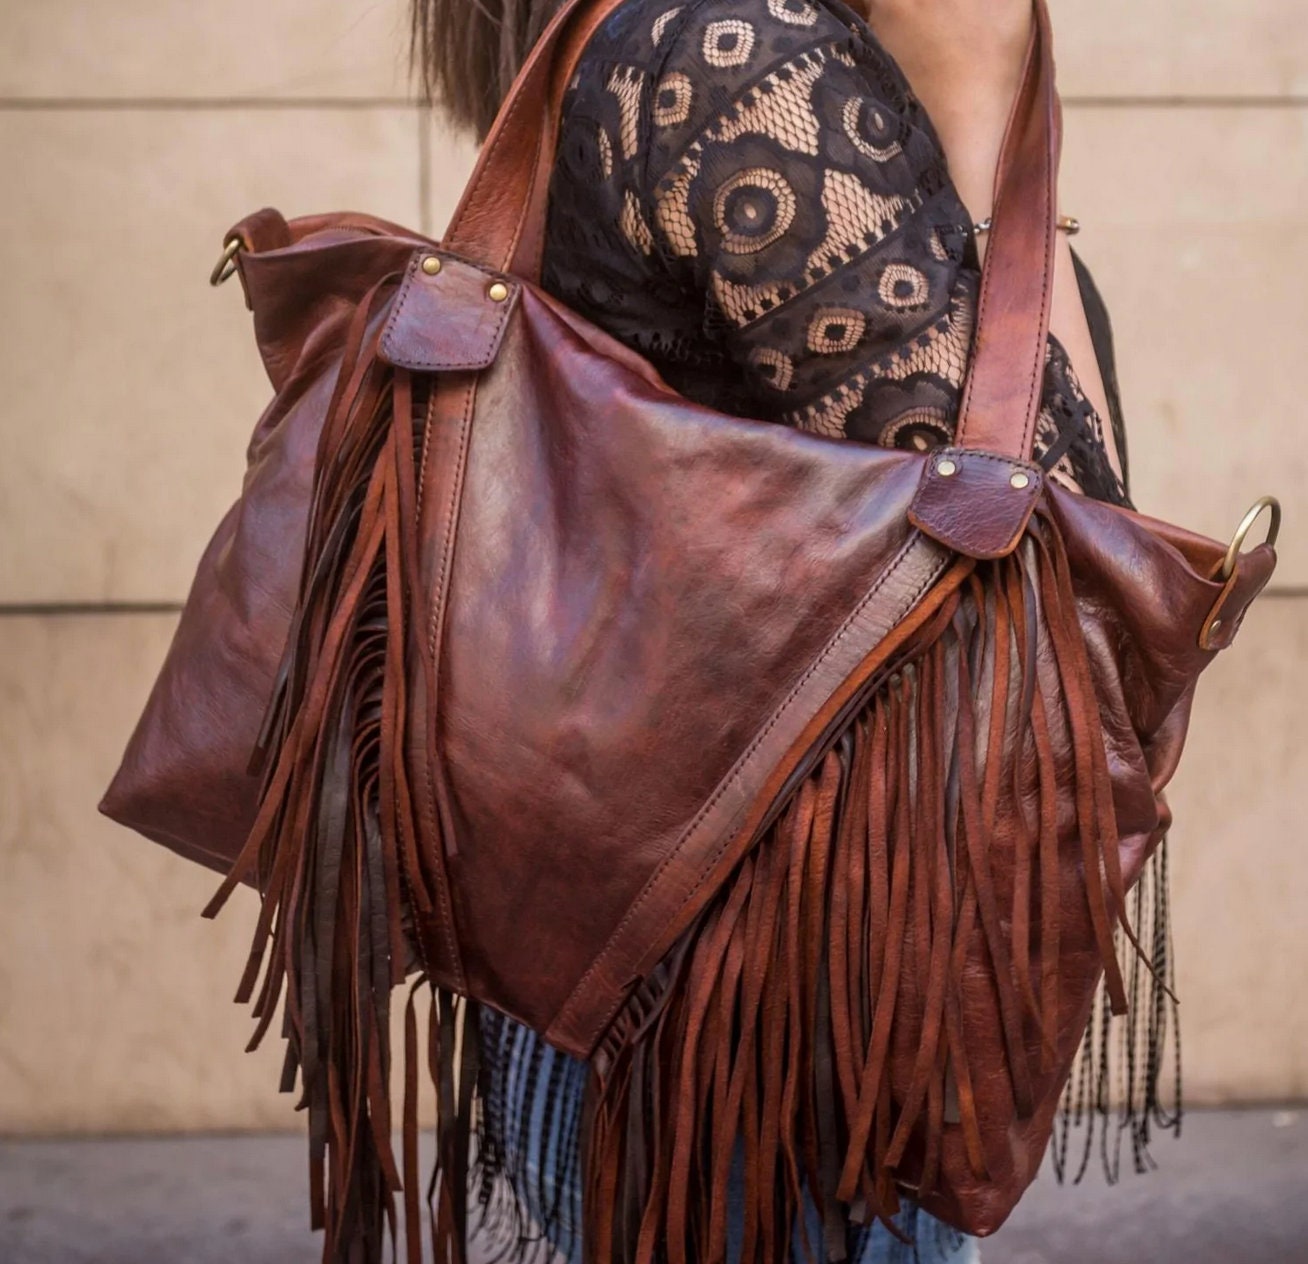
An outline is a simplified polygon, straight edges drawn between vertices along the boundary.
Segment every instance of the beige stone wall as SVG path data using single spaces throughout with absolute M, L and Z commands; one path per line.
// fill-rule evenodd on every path
M 246 1016 L 228 1003 L 250 927 L 249 899 L 214 926 L 198 920 L 211 878 L 98 818 L 94 806 L 164 651 L 197 554 L 239 482 L 244 442 L 267 393 L 237 291 L 204 283 L 223 230 L 245 211 L 271 202 L 288 213 L 358 208 L 439 232 L 471 156 L 406 95 L 401 0 L 233 0 L 218 6 L 175 0 L 0 0 L 0 711 L 0 1132 L 280 1127 L 292 1121 L 287 1101 L 275 1094 L 277 1051 L 243 1058 Z M 1138 500 L 1147 509 L 1223 535 L 1253 496 L 1272 486 L 1288 500 L 1289 520 L 1277 593 L 1251 616 L 1237 651 L 1215 666 L 1200 699 L 1190 758 L 1176 785 L 1176 899 L 1190 1091 L 1204 1101 L 1308 1097 L 1308 876 L 1303 819 L 1308 815 L 1308 549 L 1303 532 L 1306 430 L 1300 401 L 1308 312 L 1308 20 L 1293 0 L 1055 0 L 1068 111 L 1067 205 L 1087 223 L 1081 242 L 1116 315 Z

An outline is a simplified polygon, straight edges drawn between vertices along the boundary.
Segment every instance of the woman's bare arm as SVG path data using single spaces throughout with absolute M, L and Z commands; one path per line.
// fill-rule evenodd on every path
M 1018 89 L 1033 18 L 1031 0 L 867 0 L 866 9 L 873 31 L 902 68 L 937 129 L 958 192 L 975 221 L 991 215 L 995 175 L 1007 121 Z M 1067 235 L 1060 233 L 1051 330 L 1065 348 L 1086 395 L 1106 423 L 1109 413 L 1107 398 L 1076 278 Z M 1103 426 L 1113 465 L 1121 472 L 1117 453 L 1112 450 L 1111 426 Z

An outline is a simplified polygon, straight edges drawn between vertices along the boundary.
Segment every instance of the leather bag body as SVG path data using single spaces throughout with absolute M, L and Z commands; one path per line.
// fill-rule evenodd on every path
M 262 211 L 243 222 L 245 237 L 261 251 L 276 252 L 276 265 L 262 268 L 258 252 L 250 251 L 243 273 L 258 346 L 275 394 L 249 441 L 242 495 L 224 517 L 203 554 L 161 673 L 100 807 L 107 815 L 187 858 L 226 875 L 245 842 L 257 809 L 259 779 L 249 768 L 274 685 L 296 602 L 319 439 L 344 347 L 345 332 L 360 300 L 381 276 L 403 267 L 424 238 L 370 216 L 349 215 L 298 220 L 296 234 L 313 239 L 313 250 L 293 250 L 291 231 L 277 212 Z
M 254 1001 L 262 1035 L 285 996 L 289 1059 L 310 1110 L 316 1223 L 327 1226 L 325 1259 L 380 1259 L 388 1206 L 403 1185 L 412 1245 L 417 1229 L 413 1008 L 402 1164 L 390 1157 L 388 998 L 415 958 L 435 993 L 430 1041 L 442 1107 L 437 1237 L 457 1257 L 466 1235 L 466 1149 L 476 1091 L 476 1002 L 509 1014 L 595 1067 L 586 1143 L 588 1260 L 717 1259 L 725 1230 L 726 1165 L 741 1135 L 754 1178 L 745 1234 L 785 1255 L 803 1184 L 820 1198 L 830 1259 L 847 1223 L 892 1215 L 898 1190 L 969 1233 L 993 1233 L 1034 1177 L 1102 978 L 1116 1011 L 1127 1004 L 1116 940 L 1131 937 L 1126 896 L 1171 822 L 1163 792 L 1180 755 L 1196 678 L 1231 638 L 1275 565 L 1269 544 L 1228 559 L 1226 546 L 1057 486 L 1030 458 L 1049 316 L 1059 124 L 1044 4 L 1005 150 L 972 364 L 955 445 L 924 454 L 871 447 L 715 413 L 675 395 L 643 360 L 538 289 L 545 198 L 564 86 L 609 1 L 569 5 L 538 45 L 487 143 L 451 230 L 440 244 L 359 216 L 293 222 L 266 211 L 238 226 L 236 261 L 277 397 L 255 436 L 246 491 L 207 552 L 171 652 L 104 810 L 229 877 L 259 886 L 264 910 L 240 997 Z

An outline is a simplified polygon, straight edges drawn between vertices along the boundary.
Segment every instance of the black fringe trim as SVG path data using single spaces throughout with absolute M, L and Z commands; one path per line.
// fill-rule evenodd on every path
M 1158 1167 L 1150 1148 L 1156 1132 L 1180 1136 L 1183 1118 L 1181 1040 L 1170 917 L 1168 842 L 1164 838 L 1153 853 L 1131 895 L 1131 922 L 1149 953 L 1149 962 L 1128 953 L 1127 976 L 1131 1013 L 1114 1022 L 1104 988 L 1097 993 L 1091 1019 L 1061 1105 L 1049 1154 L 1059 1183 L 1079 1183 L 1087 1174 L 1097 1145 L 1106 1182 L 1116 1184 L 1121 1177 L 1124 1144 L 1128 1146 L 1131 1169 L 1141 1175 Z

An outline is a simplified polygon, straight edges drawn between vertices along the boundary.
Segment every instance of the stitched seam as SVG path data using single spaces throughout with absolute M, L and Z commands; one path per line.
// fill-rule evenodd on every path
M 510 130 L 510 125 L 522 106 L 527 92 L 518 92 L 513 99 L 503 125 L 492 140 L 484 155 L 484 160 L 478 163 L 473 175 L 469 192 L 475 194 L 486 178 L 486 173 L 492 166 L 497 152 Z M 533 176 L 522 204 L 518 227 L 514 234 L 508 259 L 512 259 L 525 214 L 531 200 L 531 194 L 534 188 L 534 174 L 538 166 L 541 138 L 538 134 L 532 162 Z M 457 239 L 462 225 L 471 208 L 469 202 L 456 223 L 450 226 L 449 234 Z M 545 51 L 538 46 L 536 56 L 537 64 Z
M 517 256 L 530 212 L 535 202 L 537 186 L 540 175 L 541 156 L 545 140 L 545 132 L 538 135 L 532 161 L 532 174 L 528 186 L 527 195 L 524 201 L 511 239 L 509 251 L 500 264 L 501 268 L 507 269 L 511 267 Z M 555 125 L 554 139 L 556 148 L 560 129 Z
M 1037 344 L 1035 369 L 1031 373 L 1019 459 L 1027 459 L 1036 418 L 1033 414 L 1033 403 L 1042 382 L 1045 347 L 1043 340 Z M 990 291 L 994 279 L 988 275 L 984 279 L 978 305 L 976 324 L 977 335 L 981 332 L 989 305 Z M 965 421 L 970 421 L 970 411 L 977 374 L 973 372 L 969 377 L 961 409 Z M 1046 269 L 1046 275 L 1042 290 L 1042 311 L 1047 307 L 1053 267 Z M 1048 256 L 1050 229 L 1045 230 L 1045 255 Z M 964 431 L 973 429 L 969 424 L 959 429 L 961 438 Z M 987 274 L 992 270 L 986 269 Z
M 461 424 L 459 446 L 456 456 L 455 476 L 449 499 L 447 534 L 438 576 L 438 599 L 430 617 L 428 655 L 434 683 L 439 681 L 439 663 L 435 657 L 439 628 L 448 602 L 448 579 L 457 529 L 457 515 L 466 469 L 466 456 L 477 392 L 475 382 L 467 389 L 467 399 Z M 462 989 L 467 989 L 454 931 L 452 907 L 446 904 L 445 936 L 455 974 Z M 429 798 L 429 807 L 435 820 L 434 789 L 432 779 L 432 764 L 430 758 L 424 761 L 424 772 Z M 444 873 L 447 857 L 443 855 L 438 859 Z M 436 715 L 432 714 L 432 723 L 436 723 Z M 448 880 L 441 884 L 443 888 L 448 885 Z
M 1025 458 L 1030 456 L 1035 425 L 1038 418 L 1037 397 L 1043 385 L 1044 369 L 1051 302 L 1050 295 L 1056 263 L 1054 255 L 1057 231 L 1054 222 L 1054 205 L 1053 192 L 1046 180 L 1045 198 L 1047 203 L 1046 209 L 1043 252 L 1047 265 L 1045 269 L 1041 295 L 1042 324 L 1045 330 L 1035 349 L 1036 360 L 1032 370 L 1022 440 L 1021 453 Z M 1052 133 L 1046 144 L 1052 144 Z
M 676 848 L 664 861 L 656 872 L 651 878 L 619 927 L 614 933 L 601 955 L 592 966 L 592 970 L 597 967 L 609 951 L 609 946 L 625 926 L 630 917 L 634 915 L 638 907 L 645 899 L 647 893 L 668 862 L 680 852 L 686 840 L 701 821 L 697 819 L 694 825 L 689 828 L 678 843 Z M 705 875 L 718 861 L 727 848 L 730 838 L 721 843 L 701 868 L 701 875 L 683 898 L 678 906 L 678 912 L 689 902 L 704 885 L 705 881 Z M 938 561 L 936 565 L 912 594 L 905 609 L 905 614 L 913 609 L 924 593 L 936 580 L 946 565 L 948 560 L 947 556 Z M 610 1008 L 606 1015 L 587 1032 L 587 1042 L 592 1044 L 622 1006 L 625 998 L 620 997 Z M 884 576 L 885 583 L 889 581 L 894 572 L 907 557 L 911 548 L 919 539 L 928 538 L 923 535 L 915 535 L 908 540 L 896 561 Z M 836 642 L 847 633 L 846 626 L 829 645 L 823 654 L 824 659 L 833 648 Z M 769 725 L 768 730 L 779 720 L 784 709 L 790 705 L 792 698 L 788 698 Z M 728 783 L 722 787 L 719 794 L 726 791 L 741 775 L 741 771 L 734 771 Z M 874 588 L 856 612 L 850 616 L 850 624 L 878 589 Z M 738 768 L 752 751 L 752 748 L 738 763 Z M 586 980 L 584 977 L 573 995 L 584 985 Z M 817 663 L 806 676 L 816 669 Z M 897 622 L 902 621 L 902 614 Z M 574 999 L 570 995 L 569 1002 Z M 795 692 L 798 692 L 798 685 Z
M 1048 129 L 1044 147 L 1049 160 L 1049 169 L 1044 184 L 1046 211 L 1044 218 L 1044 258 L 1047 262 L 1042 289 L 1042 320 L 1044 331 L 1036 350 L 1036 356 L 1027 408 L 1027 419 L 1023 436 L 1022 454 L 1030 456 L 1038 414 L 1037 397 L 1042 388 L 1052 308 L 1051 292 L 1056 268 L 1057 233 L 1056 218 L 1057 192 L 1057 162 L 1053 151 L 1058 141 L 1059 120 L 1056 115 L 1056 107 L 1051 99 L 1043 103 Z M 1042 33 L 1045 45 L 1041 50 L 1040 78 L 1051 75 L 1048 41 L 1050 34 L 1046 31 Z M 1049 90 L 1051 98 L 1055 88 L 1051 83 Z
M 418 266 L 418 254 L 415 250 L 406 269 L 400 297 L 386 323 L 380 342 L 383 352 L 401 313 L 408 304 L 410 292 L 410 284 Z
M 746 764 L 787 712 L 804 687 L 847 637 L 854 623 L 879 592 L 893 577 L 924 536 L 915 530 L 905 542 L 896 558 L 854 609 L 774 712 L 772 717 L 741 755 L 718 788 L 683 832 L 677 843 L 657 867 L 610 937 L 605 947 L 583 976 L 558 1013 L 565 1012 L 608 956 L 612 945 L 647 900 L 658 879 L 717 803 L 738 781 Z M 937 568 L 914 595 L 914 602 L 939 573 Z M 706 868 L 712 865 L 727 847 L 725 841 L 710 859 Z M 702 877 L 682 901 L 682 907 L 702 884 Z
M 431 656 L 435 654 L 439 620 L 446 604 L 449 566 L 453 550 L 456 511 L 463 482 L 468 439 L 471 427 L 471 416 L 476 396 L 476 387 L 473 383 L 467 390 L 467 400 L 460 423 L 459 445 L 455 454 L 455 477 L 452 483 L 447 509 L 449 525 L 443 550 L 436 586 L 437 599 L 433 606 L 429 622 L 428 651 Z
M 993 244 L 992 253 L 982 271 L 982 281 L 979 294 L 975 328 L 974 341 L 978 342 L 984 327 L 984 317 L 990 306 L 990 296 L 994 282 L 995 268 L 991 266 L 993 255 Z M 959 429 L 959 438 L 964 437 L 964 431 L 969 428 L 970 410 L 977 374 L 973 372 L 969 373 L 960 412 L 961 421 Z M 994 206 L 994 218 L 998 220 L 1001 205 Z M 1019 99 L 1023 89 L 1019 87 Z M 1000 161 L 1002 165 L 1003 156 L 1001 151 Z
M 433 389 L 429 392 L 423 428 L 423 441 L 415 492 L 415 511 L 420 522 L 425 493 L 426 477 L 436 413 L 437 390 Z
M 510 282 L 511 294 L 500 307 L 499 317 L 489 336 L 488 359 L 484 357 L 469 361 L 421 360 L 406 359 L 404 367 L 414 370 L 440 370 L 444 371 L 477 370 L 489 367 L 498 351 L 499 343 L 506 322 L 515 306 L 521 288 Z M 381 341 L 381 350 L 388 359 L 392 356 L 388 346 L 395 327 L 409 304 L 413 279 L 416 275 L 417 259 L 415 254 L 406 275 L 403 293 L 386 324 Z M 495 275 L 480 268 L 476 269 L 490 276 Z
M 989 306 L 989 297 L 992 281 L 989 268 L 983 268 L 981 285 L 978 297 L 976 316 L 973 335 L 973 344 L 979 354 L 980 339 L 984 328 L 983 321 Z M 960 439 L 966 437 L 966 433 L 971 429 L 971 405 L 977 374 L 974 370 L 968 374 L 960 409 L 960 415 L 957 433 Z
M 929 587 L 945 564 L 943 559 L 938 565 L 936 570 L 932 572 L 930 576 L 924 580 L 912 594 L 909 600 L 909 610 L 913 606 L 925 591 Z M 911 538 L 906 544 L 901 552 L 900 556 L 886 574 L 886 583 L 892 576 L 894 571 L 898 570 L 901 564 L 906 561 L 911 550 L 911 546 L 915 543 L 915 539 Z M 713 854 L 709 864 L 714 863 L 722 854 L 726 849 L 726 845 L 725 841 Z M 692 889 L 690 894 L 693 895 L 703 884 L 704 879 L 700 878 Z M 780 715 L 774 718 L 773 724 L 768 727 L 770 728 L 779 721 Z M 865 602 L 860 608 L 860 613 L 867 603 Z M 890 631 L 893 631 L 893 624 Z M 824 651 L 825 658 L 827 651 Z M 872 594 L 870 592 L 869 601 Z
M 1021 448 L 1021 453 L 1028 456 L 1036 418 L 1032 413 L 1033 400 L 1042 383 L 1046 336 L 1036 350 L 1037 360 L 1028 395 Z M 993 283 L 994 268 L 988 267 L 983 270 L 982 285 L 978 303 L 976 330 L 979 335 L 983 327 L 983 317 L 989 306 L 990 289 Z M 1051 191 L 1046 181 L 1045 197 L 1050 208 L 1045 216 L 1044 241 L 1044 259 L 1050 260 L 1050 238 L 1056 231 L 1053 224 Z M 965 424 L 970 421 L 969 415 L 976 374 L 970 373 L 968 379 L 960 414 Z M 1053 267 L 1049 265 L 1046 269 L 1042 292 L 1042 313 L 1048 309 Z M 966 424 L 960 428 L 960 438 L 964 429 L 971 429 Z M 995 213 L 997 218 L 1001 208 L 996 206 Z
M 440 619 L 446 604 L 447 578 L 456 530 L 455 514 L 463 482 L 471 415 L 476 399 L 476 384 L 472 383 L 466 389 L 467 399 L 461 420 L 459 445 L 455 454 L 454 473 L 447 511 L 448 526 L 436 584 L 437 599 L 433 604 L 428 627 L 428 654 L 434 682 L 439 678 L 439 664 L 436 659 L 436 644 Z M 450 964 L 460 989 L 466 991 L 466 981 L 454 934 L 452 908 L 448 898 L 448 872 L 445 867 L 446 855 L 438 857 L 443 877 L 438 883 L 438 895 L 443 911 L 442 931 L 450 957 Z M 439 838 L 438 823 L 430 759 L 424 759 L 423 770 L 430 837 Z M 424 454 L 424 475 L 427 459 Z

